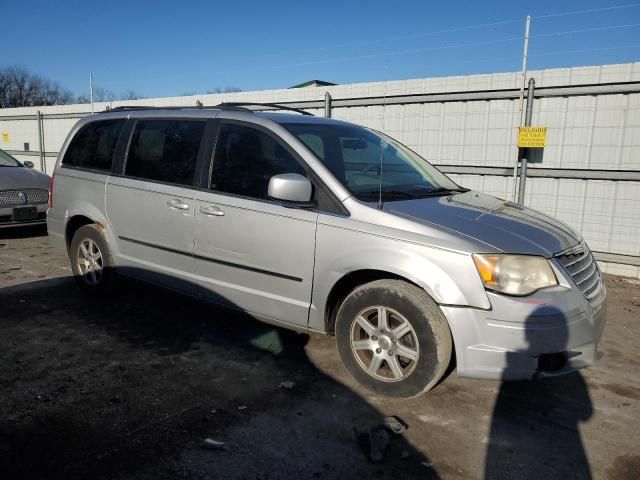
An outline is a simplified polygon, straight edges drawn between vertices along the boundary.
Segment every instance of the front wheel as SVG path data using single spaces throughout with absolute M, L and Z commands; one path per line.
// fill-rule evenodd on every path
M 358 287 L 350 293 L 338 310 L 335 330 L 339 354 L 347 370 L 364 386 L 378 393 L 398 397 L 413 397 L 431 389 L 440 379 L 449 365 L 452 351 L 452 342 L 448 324 L 439 307 L 425 291 L 411 284 L 398 280 L 379 280 Z

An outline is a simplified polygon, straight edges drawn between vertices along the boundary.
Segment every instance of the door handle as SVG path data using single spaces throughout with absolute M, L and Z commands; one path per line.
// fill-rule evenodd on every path
M 167 200 L 167 204 L 169 207 L 181 210 L 186 210 L 190 208 L 190 205 L 178 199 Z
M 210 206 L 208 207 L 200 207 L 199 211 L 203 214 L 205 215 L 212 216 L 223 216 L 226 214 L 216 206 Z

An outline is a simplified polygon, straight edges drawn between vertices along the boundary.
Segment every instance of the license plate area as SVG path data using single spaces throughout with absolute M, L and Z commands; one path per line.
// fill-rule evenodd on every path
M 34 220 L 38 218 L 37 207 L 33 206 L 23 207 L 14 208 L 13 211 L 14 221 L 21 221 Z

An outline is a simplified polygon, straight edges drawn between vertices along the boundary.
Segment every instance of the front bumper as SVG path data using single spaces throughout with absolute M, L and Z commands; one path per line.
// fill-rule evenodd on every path
M 36 207 L 38 213 L 38 217 L 37 219 L 22 221 L 17 221 L 14 217 L 14 212 L 13 207 L 0 208 L 0 228 L 4 228 L 21 226 L 36 225 L 44 224 L 46 221 L 46 213 L 48 208 L 48 204 L 38 204 L 32 205 L 27 204 L 25 205 L 19 205 L 19 207 Z
M 600 357 L 597 349 L 606 319 L 606 291 L 603 283 L 597 295 L 588 301 L 577 288 L 566 285 L 545 289 L 526 297 L 510 297 L 488 292 L 492 308 L 488 310 L 460 307 L 441 306 L 442 310 L 449 322 L 456 351 L 457 371 L 459 376 L 490 379 L 517 380 L 564 374 L 593 364 Z

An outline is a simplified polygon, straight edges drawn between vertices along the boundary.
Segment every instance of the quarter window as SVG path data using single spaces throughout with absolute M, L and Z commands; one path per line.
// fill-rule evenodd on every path
M 182 185 L 193 185 L 197 158 L 205 126 L 205 121 L 163 120 L 141 120 L 136 123 L 126 162 L 125 173 L 128 176 Z
M 285 173 L 297 173 L 306 176 L 306 171 L 284 147 L 270 136 L 254 128 L 232 124 L 223 124 L 218 137 L 210 181 L 210 189 L 259 199 L 268 199 L 268 183 L 272 176 Z
M 67 166 L 97 170 L 110 171 L 112 166 L 113 158 L 119 137 L 126 119 L 119 119 L 117 120 L 108 120 L 91 122 L 80 129 L 71 141 L 62 161 L 62 166 Z

